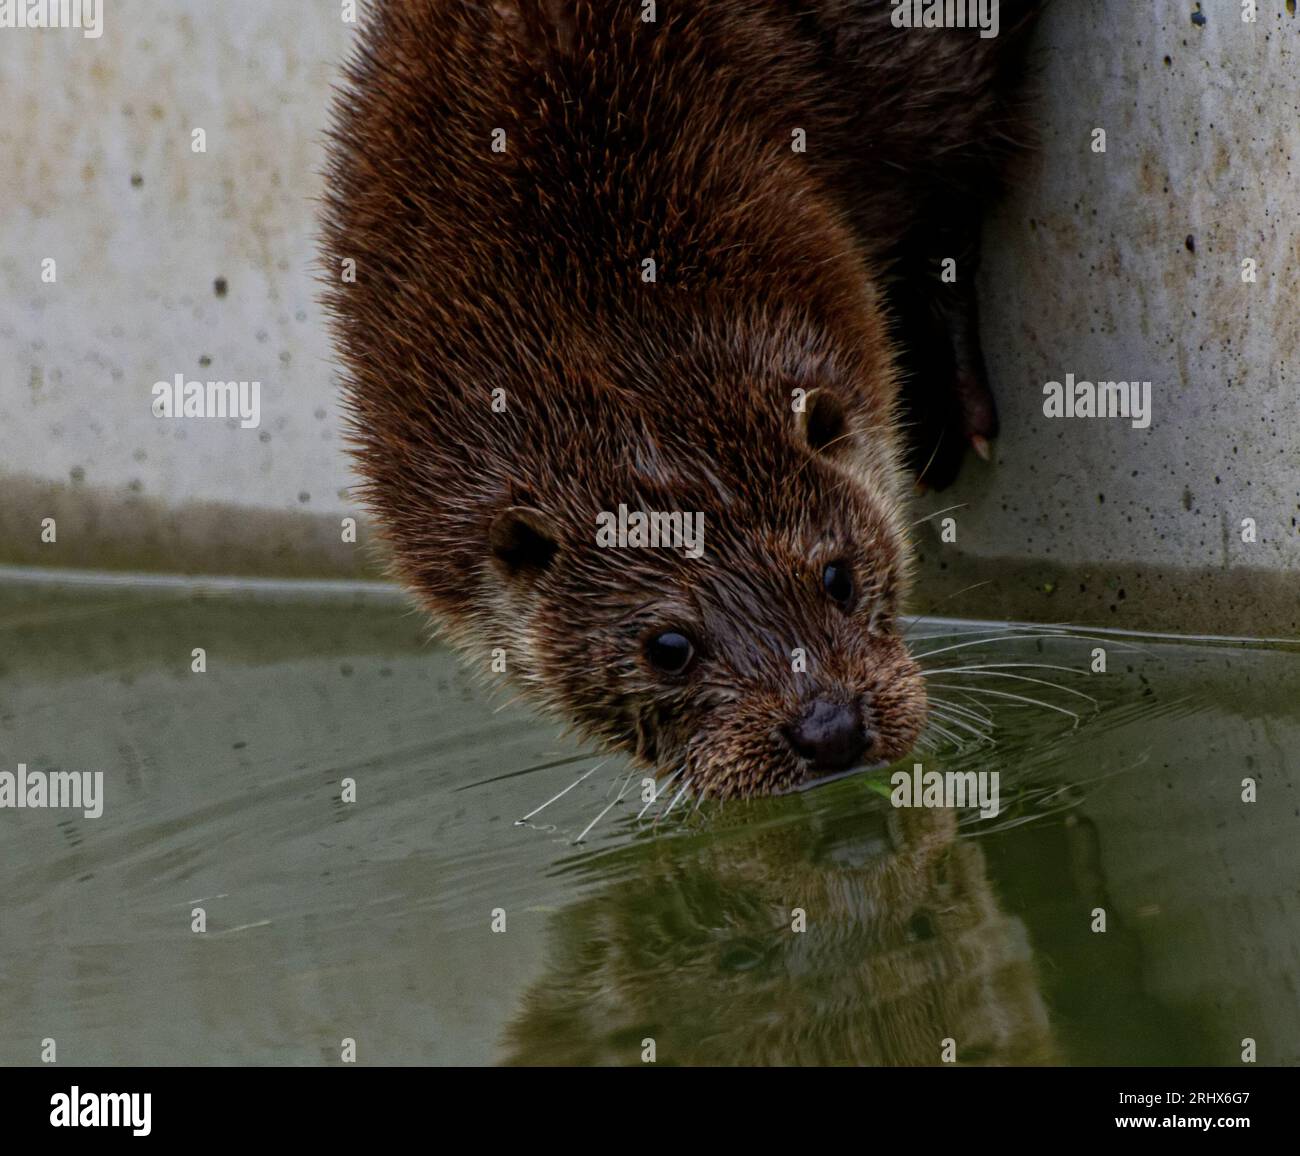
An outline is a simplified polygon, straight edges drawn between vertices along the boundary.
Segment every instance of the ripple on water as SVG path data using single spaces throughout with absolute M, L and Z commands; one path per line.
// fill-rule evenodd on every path
M 581 751 L 518 705 L 500 710 L 448 653 L 425 642 L 422 623 L 391 604 L 95 591 L 0 590 L 0 633 L 5 651 L 0 727 L 6 764 L 105 772 L 105 815 L 0 811 L 6 853 L 0 871 L 0 1063 L 30 1062 L 31 1040 L 53 1034 L 78 1062 L 323 1062 L 344 1034 L 363 1041 L 370 1062 L 639 1062 L 639 1039 L 653 1034 L 661 1062 L 933 1063 L 948 1036 L 965 1062 L 1230 1063 L 1244 1034 L 1256 1036 L 1263 1062 L 1299 1063 L 1300 1014 L 1292 997 L 1300 951 L 1297 737 L 1300 681 L 1294 647 L 924 622 L 912 630 L 939 707 L 921 762 L 928 768 L 1001 774 L 1000 816 L 890 807 L 887 775 L 852 777 L 800 795 L 696 810 L 673 786 L 648 808 L 627 763 Z M 205 675 L 188 669 L 195 646 L 209 655 Z M 492 933 L 493 912 L 505 911 L 507 934 Z M 1255 782 L 1258 802 L 1242 802 L 1244 779 Z M 1092 931 L 1095 910 L 1106 911 L 1106 934 Z

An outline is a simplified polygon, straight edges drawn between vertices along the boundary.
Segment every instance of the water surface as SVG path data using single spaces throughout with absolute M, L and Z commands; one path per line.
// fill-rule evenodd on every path
M 106 799 L 101 819 L 61 810 L 0 810 L 0 1064 L 35 1063 L 49 1037 L 64 1064 L 338 1063 L 341 1040 L 355 1039 L 359 1063 L 640 1062 L 642 1039 L 655 1039 L 658 1063 L 937 1063 L 946 1039 L 963 1063 L 1239 1064 L 1243 1037 L 1256 1039 L 1261 1063 L 1300 1063 L 1300 797 L 1295 750 L 1300 733 L 1300 672 L 1296 648 L 930 622 L 912 629 L 917 651 L 928 655 L 936 695 L 955 705 L 926 767 L 1000 771 L 1004 812 L 994 821 L 949 810 L 895 810 L 877 779 L 851 778 L 802 795 L 718 808 L 665 794 L 641 817 L 640 781 L 502 696 L 489 695 L 401 602 L 383 597 L 231 590 L 56 588 L 11 582 L 0 587 L 0 769 L 103 771 Z M 206 651 L 207 673 L 191 672 L 194 648 Z M 1243 778 L 1256 783 L 1257 802 L 1242 802 Z

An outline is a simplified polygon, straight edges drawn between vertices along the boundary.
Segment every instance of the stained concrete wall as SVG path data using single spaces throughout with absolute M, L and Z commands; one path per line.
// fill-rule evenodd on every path
M 0 242 L 0 423 L 6 508 L 0 526 L 0 562 L 244 573 L 354 574 L 366 555 L 341 542 L 339 519 L 348 513 L 348 469 L 340 449 L 329 345 L 315 297 L 313 245 L 328 90 L 355 30 L 343 22 L 339 0 L 287 4 L 253 0 L 130 0 L 106 6 L 103 35 L 91 40 L 72 30 L 0 30 L 0 154 L 0 193 L 7 220 Z M 261 426 L 247 430 L 229 421 L 165 421 L 152 416 L 152 385 L 180 374 L 193 380 L 261 381 Z M 40 542 L 40 518 L 57 518 L 58 543 Z M 56 258 L 57 283 L 42 283 L 42 260 Z M 191 151 L 194 129 L 206 130 L 206 154 Z
M 956 489 L 923 500 L 919 514 L 956 504 L 956 543 L 940 541 L 940 518 L 922 528 L 921 603 L 944 611 L 1229 633 L 1300 634 L 1300 592 L 1290 574 L 1300 559 L 1300 409 L 1296 388 L 1300 98 L 1295 80 L 1300 23 L 1287 0 L 1261 0 L 1256 23 L 1243 23 L 1238 0 L 1055 3 L 1035 49 L 1039 154 L 1023 166 L 988 230 L 983 273 L 984 339 L 1005 430 L 991 467 L 972 461 Z M 340 542 L 339 521 L 352 510 L 327 338 L 315 300 L 312 241 L 327 90 L 356 29 L 341 20 L 339 0 L 277 5 L 260 0 L 135 0 L 108 7 L 101 39 L 70 30 L 0 30 L 0 195 L 6 214 L 0 257 L 0 563 L 236 573 L 357 576 L 371 564 L 367 550 Z M 153 418 L 150 387 L 179 373 L 193 379 L 262 381 L 261 426 Z M 1046 419 L 1041 387 L 1070 373 L 1087 380 L 1150 380 L 1154 419 L 1145 431 L 1120 420 Z M 57 518 L 58 542 L 40 542 L 40 519 Z M 207 153 L 191 152 L 193 129 L 207 131 Z M 43 259 L 57 260 L 57 283 L 41 281 Z M 1242 542 L 1242 518 L 1256 520 L 1257 541 Z M 1106 129 L 1106 153 L 1092 151 L 1093 129 Z M 1257 281 L 1241 281 L 1243 259 L 1257 262 Z
M 990 224 L 982 273 L 983 337 L 1003 426 L 992 468 L 970 463 L 957 487 L 927 500 L 927 512 L 958 504 L 955 544 L 941 542 L 941 517 L 926 524 L 922 586 L 927 602 L 985 614 L 1228 633 L 1300 635 L 1300 280 L 1300 19 L 1284 0 L 1259 4 L 1256 23 L 1244 22 L 1238 1 L 1054 4 L 1036 50 L 1040 147 Z M 1146 430 L 1122 419 L 1050 418 L 1044 415 L 1044 386 L 1069 374 L 1086 381 L 1150 381 L 1152 417 Z M 1105 130 L 1105 153 L 1092 149 L 1097 128 Z M 1254 282 L 1242 280 L 1246 260 L 1254 261 Z

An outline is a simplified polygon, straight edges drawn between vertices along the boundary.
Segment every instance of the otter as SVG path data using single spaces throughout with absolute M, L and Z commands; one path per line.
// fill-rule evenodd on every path
M 980 216 L 1018 139 L 1023 46 L 1040 0 L 1002 0 L 996 38 L 970 28 L 897 28 L 888 0 L 636 0 L 378 0 L 360 37 L 332 116 L 322 239 L 326 302 L 341 358 L 349 442 L 396 575 L 432 613 L 451 641 L 488 667 L 494 654 L 516 687 L 588 736 L 710 800 L 783 793 L 905 756 L 926 726 L 926 689 L 898 625 L 909 585 L 908 469 L 933 486 L 949 480 L 967 446 L 986 456 L 997 425 L 979 347 L 973 286 Z M 619 511 L 696 517 L 704 548 L 607 548 L 596 540 L 601 520 Z

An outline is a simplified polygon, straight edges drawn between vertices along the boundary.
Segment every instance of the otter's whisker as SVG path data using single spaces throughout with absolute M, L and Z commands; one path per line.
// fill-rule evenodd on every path
M 1056 631 L 1049 633 L 1026 634 L 1022 633 L 1002 633 L 994 637 L 973 640 L 954 644 L 911 656 L 916 661 L 954 650 L 972 646 L 987 645 L 999 642 L 1054 639 L 1104 642 L 1125 650 L 1142 650 L 1143 648 L 1120 642 L 1115 639 Z
M 991 583 L 993 579 L 977 582 L 953 592 L 940 599 L 936 606 L 941 606 L 952 599 Z M 900 634 L 900 638 L 906 639 L 909 633 L 920 624 L 929 620 L 926 615 L 917 615 L 912 618 L 907 626 Z M 979 633 L 979 631 L 961 632 L 964 633 Z
M 619 798 L 622 798 L 626 791 L 626 788 L 630 780 L 635 773 L 635 767 L 625 778 L 623 787 L 620 791 Z M 610 780 L 604 798 L 608 799 L 618 778 L 616 776 Z
M 917 647 L 927 643 L 935 643 L 946 639 L 959 638 L 965 641 L 919 654 L 914 653 L 912 657 L 918 661 L 946 651 L 972 645 L 986 645 L 996 643 L 1012 643 L 1020 639 L 1057 638 L 1070 636 L 1059 634 L 1026 634 L 1013 628 L 1010 632 L 1005 628 L 999 627 L 996 632 L 987 629 L 952 632 L 948 631 L 935 635 L 924 635 L 910 641 Z M 1054 629 L 1050 627 L 1036 627 L 1040 631 Z
M 515 825 L 519 825 L 527 821 L 566 794 L 609 761 L 605 760 L 585 772 L 572 783 L 542 804 L 516 821 Z
M 972 725 L 952 716 L 935 711 L 931 712 L 950 725 L 962 728 L 976 737 L 978 741 L 982 743 L 986 742 L 990 743 L 993 741 L 988 734 L 978 729 Z
M 987 724 L 991 726 L 993 722 L 991 714 L 986 711 L 978 710 L 943 699 L 933 698 L 929 700 L 933 707 L 939 707 L 960 717 L 965 717 L 978 724 Z
M 687 780 L 678 793 L 669 804 L 662 814 L 656 820 L 656 824 L 660 819 L 665 819 L 672 810 L 680 799 L 685 795 L 690 788 L 691 784 L 690 780 Z
M 937 723 L 932 718 L 929 723 L 929 728 L 938 733 L 947 739 L 955 746 L 959 748 L 964 745 L 961 738 Z
M 629 774 L 624 786 L 616 798 L 611 801 L 601 811 L 573 841 L 574 844 L 580 843 L 608 812 L 614 808 L 624 797 L 630 784 L 633 775 Z
M 963 692 L 961 697 L 967 708 L 975 712 L 979 718 L 986 722 L 991 726 L 996 726 L 991 709 L 987 709 L 987 705 Z
M 666 789 L 676 778 L 682 774 L 685 769 L 684 764 L 666 778 L 662 785 L 658 787 L 650 799 L 637 814 L 636 818 L 640 820 L 654 803 L 658 800 Z
M 968 673 L 981 677 L 1000 677 L 1033 683 L 1046 686 L 1059 691 L 1077 696 L 1097 705 L 1097 700 L 1083 692 L 1046 680 L 1020 675 L 1006 673 L 989 668 L 965 667 L 927 672 L 935 674 L 959 674 Z M 1030 666 L 1034 664 L 1018 664 Z
M 988 721 L 977 716 L 958 714 L 940 709 L 933 711 L 934 715 L 952 725 L 959 725 L 984 739 L 992 741 L 991 730 L 991 725 Z
M 574 846 L 583 841 L 586 836 L 597 823 L 616 805 L 619 800 L 615 799 L 608 804 L 606 806 L 573 841 Z
M 973 736 L 977 742 L 993 744 L 994 741 L 985 729 L 980 726 L 971 723 L 964 719 L 939 710 L 935 715 L 950 727 L 957 727 Z
M 1004 623 L 966 629 L 946 629 L 927 614 L 918 614 L 910 617 L 908 630 L 931 621 L 938 628 L 935 633 L 923 636 L 917 642 L 947 638 L 970 637 L 982 634 L 1004 634 L 1021 630 L 1063 630 L 1068 627 L 1068 623 L 1038 623 L 1022 626 L 1012 623 Z M 945 600 L 981 586 L 990 584 L 993 580 L 985 580 L 948 595 Z
M 706 785 L 697 795 L 696 801 L 691 813 L 694 814 L 698 811 L 708 791 L 708 786 Z
M 918 472 L 917 479 L 918 482 L 923 482 L 926 474 L 937 456 L 942 445 L 946 431 L 941 430 L 932 452 L 924 467 Z
M 914 527 L 941 515 L 949 512 L 967 507 L 970 503 L 960 503 L 938 510 L 926 515 L 912 523 L 909 528 Z
M 965 664 L 955 668 L 922 668 L 925 674 L 937 674 L 967 671 L 994 670 L 1023 668 L 1055 670 L 1078 675 L 1087 675 L 1088 672 L 1075 667 L 1056 664 L 1016 662 L 977 664 Z
M 1008 699 L 1032 705 L 1036 705 L 1068 716 L 1074 719 L 1076 728 L 1081 720 L 1081 716 L 1062 707 L 1024 696 L 1012 694 L 1008 692 L 1001 692 L 981 687 L 971 687 L 965 688 L 943 684 L 935 684 L 942 689 L 965 689 L 970 692 Z
M 955 650 L 975 646 L 988 645 L 1026 639 L 1060 638 L 1064 636 L 1057 634 L 1048 634 L 1028 635 L 1004 632 L 988 637 L 975 639 L 957 643 L 912 655 L 913 660 L 919 663 L 924 659 Z

